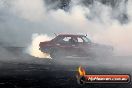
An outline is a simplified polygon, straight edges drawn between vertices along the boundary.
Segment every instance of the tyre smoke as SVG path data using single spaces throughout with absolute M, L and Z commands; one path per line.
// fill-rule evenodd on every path
M 42 33 L 47 34 L 50 36 L 54 33 L 71 33 L 76 34 L 81 33 L 90 35 L 93 41 L 98 43 L 110 45 L 114 47 L 115 53 L 115 54 L 120 55 L 131 55 L 132 51 L 132 46 L 131 48 L 132 40 L 131 32 L 132 26 L 132 10 L 131 12 L 132 7 L 131 5 L 132 1 L 130 0 L 117 0 L 111 1 L 113 0 L 108 0 L 104 3 L 100 0 L 91 0 L 90 4 L 87 0 L 80 1 L 82 0 L 69 0 L 68 3 L 60 4 L 63 3 L 59 0 L 55 0 L 55 4 L 50 0 L 49 1 L 45 0 L 9 0 L 11 1 L 5 0 L 0 0 L 1 4 L 0 11 L 0 42 L 3 42 L 11 46 L 29 46 L 27 45 L 31 42 L 30 40 L 33 34 L 35 33 L 42 34 Z
M 46 53 L 41 52 L 39 49 L 40 47 L 39 48 L 39 43 L 42 42 L 50 40 L 51 38 L 46 35 L 40 34 L 41 35 L 37 34 L 33 34 L 32 37 L 32 42 L 28 48 L 27 51 L 30 55 L 35 57 L 42 58 L 50 58 L 50 55 Z

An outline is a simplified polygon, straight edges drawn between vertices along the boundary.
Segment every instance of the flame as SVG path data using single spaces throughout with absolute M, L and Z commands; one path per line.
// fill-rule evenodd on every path
M 86 73 L 84 69 L 83 70 L 82 66 L 79 66 L 78 71 L 80 76 L 84 76 Z

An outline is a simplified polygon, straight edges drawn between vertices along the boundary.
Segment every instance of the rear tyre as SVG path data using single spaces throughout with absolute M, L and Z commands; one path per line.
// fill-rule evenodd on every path
M 57 50 L 55 49 L 54 48 L 50 54 L 50 57 L 55 60 L 58 59 L 62 58 L 63 57 L 62 54 Z
M 56 59 L 57 57 L 57 53 L 54 51 L 53 50 L 50 54 L 50 56 L 52 59 Z

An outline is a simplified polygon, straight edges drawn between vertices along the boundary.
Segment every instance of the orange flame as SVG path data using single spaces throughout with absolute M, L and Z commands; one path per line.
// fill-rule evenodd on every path
M 84 69 L 80 66 L 79 65 L 78 71 L 80 76 L 84 76 L 86 73 Z

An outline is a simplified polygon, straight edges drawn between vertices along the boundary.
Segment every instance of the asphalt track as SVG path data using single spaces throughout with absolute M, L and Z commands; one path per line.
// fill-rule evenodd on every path
M 83 66 L 88 74 L 130 74 L 131 76 L 132 72 L 131 67 L 127 65 L 123 66 L 119 65 L 114 66 L 116 65 L 110 66 L 113 64 L 109 63 L 111 62 L 103 64 L 105 63 L 102 60 L 99 64 L 97 61 L 88 60 L 84 59 L 83 60 L 73 58 L 75 59 L 73 61 L 72 59 L 66 60 L 62 59 L 57 61 L 56 60 L 43 58 L 43 59 L 33 57 L 27 54 L 22 52 L 23 50 L 23 48 L 17 47 L 4 47 L 5 51 L 8 51 L 8 54 L 5 55 L 0 57 L 0 88 L 132 88 L 132 83 L 120 84 L 93 84 L 79 85 L 77 82 L 76 78 L 77 68 L 81 65 Z M 82 62 L 82 63 L 79 62 L 83 61 Z

